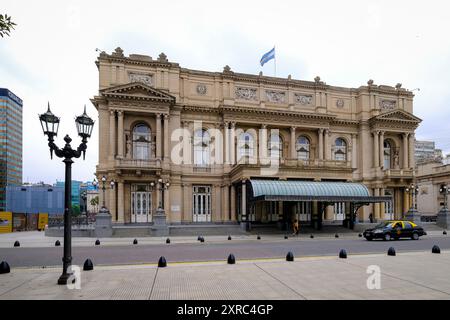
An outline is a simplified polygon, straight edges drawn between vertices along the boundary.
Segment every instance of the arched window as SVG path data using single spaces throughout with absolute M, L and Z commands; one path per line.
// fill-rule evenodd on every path
M 239 159 L 243 158 L 244 157 L 252 158 L 254 155 L 254 139 L 252 135 L 248 132 L 244 132 L 239 135 L 239 146 L 238 155 Z
M 268 146 L 269 154 L 271 159 L 276 159 L 280 160 L 282 156 L 282 140 L 279 134 L 271 134 L 268 142 Z
M 194 141 L 193 145 L 194 151 L 194 164 L 198 166 L 205 166 L 210 164 L 210 144 L 211 140 L 210 135 L 207 130 L 201 129 L 194 132 Z
M 132 141 L 133 145 L 133 159 L 147 160 L 150 158 L 151 132 L 150 128 L 144 124 L 137 124 L 133 129 L 133 137 Z
M 345 140 L 344 140 L 341 138 L 337 138 L 335 141 L 334 159 L 338 161 L 346 161 L 347 157 L 347 146 Z
M 304 136 L 300 136 L 297 140 L 296 144 L 297 158 L 299 160 L 309 160 L 310 156 L 310 142 L 308 138 Z
M 384 157 L 384 161 L 383 165 L 384 169 L 389 169 L 391 168 L 391 164 L 392 150 L 390 142 L 387 140 L 385 140 L 384 143 L 384 151 L 383 153 Z

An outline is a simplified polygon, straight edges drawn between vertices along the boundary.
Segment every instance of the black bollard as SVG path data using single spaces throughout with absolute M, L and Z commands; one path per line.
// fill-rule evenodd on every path
M 362 234 L 360 233 L 359 232 L 358 237 L 362 237 Z
M 232 237 L 230 236 L 228 236 L 228 240 L 232 240 Z
M 96 247 L 98 245 L 100 245 L 100 241 L 98 238 L 95 243 Z
M 286 256 L 286 261 L 292 262 L 293 260 L 294 262 L 294 256 L 292 252 L 288 252 Z
M 284 239 L 288 239 L 288 236 L 286 235 L 285 234 Z
M 257 240 L 261 240 L 261 238 L 259 234 L 257 237 Z
M 201 241 L 202 237 L 200 236 L 198 236 L 197 240 L 200 241 Z
M 20 247 L 20 242 L 19 241 L 15 241 L 14 246 L 15 247 Z
M 335 234 L 335 238 L 339 238 L 339 235 L 337 234 Z
M 162 268 L 167 266 L 167 264 L 166 260 L 164 256 L 161 256 L 158 262 L 158 267 Z
M 83 267 L 83 271 L 90 271 L 94 269 L 94 266 L 92 261 L 90 260 L 92 259 L 86 259 L 86 261 L 84 263 Z
M 204 237 L 202 236 L 200 240 L 201 243 L 204 243 L 205 241 Z
M 137 245 L 138 244 L 138 240 L 136 238 L 135 240 L 134 238 L 133 245 Z
M 347 257 L 347 255 L 346 250 L 342 249 L 341 249 L 339 253 L 339 258 L 341 258 L 346 259 Z
M 311 234 L 310 237 L 312 240 L 314 237 L 314 235 Z
M 5 261 L 2 261 L 0 264 L 0 274 L 3 274 L 10 273 L 10 268 L 9 264 Z
M 396 252 L 394 248 L 392 247 L 391 246 L 388 250 L 387 255 L 390 256 L 396 256 Z
M 447 235 L 447 231 L 445 229 L 443 232 L 443 235 Z
M 166 244 L 170 244 L 170 238 L 167 238 L 166 240 Z
M 439 254 L 441 253 L 441 251 L 439 247 L 440 246 L 434 245 L 432 248 L 432 253 Z
M 229 264 L 235 264 L 235 262 L 236 260 L 234 255 L 232 254 L 231 253 L 228 257 L 227 262 Z
M 60 246 L 60 242 L 58 239 L 55 243 L 55 246 Z

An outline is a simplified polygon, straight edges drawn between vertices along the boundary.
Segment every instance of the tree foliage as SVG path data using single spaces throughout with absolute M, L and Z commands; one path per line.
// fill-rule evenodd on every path
M 15 25 L 17 24 L 12 21 L 11 22 L 11 17 L 5 14 L 0 14 L 0 36 L 3 38 L 5 35 L 8 36 L 10 35 L 11 30 L 13 30 Z

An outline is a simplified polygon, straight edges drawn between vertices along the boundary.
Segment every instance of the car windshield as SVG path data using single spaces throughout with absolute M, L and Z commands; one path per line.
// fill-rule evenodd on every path
M 392 223 L 388 221 L 383 221 L 385 222 L 382 222 L 375 226 L 375 228 L 383 228 Z

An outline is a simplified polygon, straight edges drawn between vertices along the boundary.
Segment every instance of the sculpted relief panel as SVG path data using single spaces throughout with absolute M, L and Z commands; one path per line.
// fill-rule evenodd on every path
M 294 95 L 294 100 L 296 104 L 307 105 L 311 105 L 312 103 L 312 95 L 308 95 L 296 93 Z
M 253 88 L 237 87 L 236 87 L 235 91 L 235 95 L 237 99 L 248 100 L 256 101 L 257 100 L 257 89 Z
M 390 110 L 395 109 L 396 107 L 396 101 L 394 100 L 389 100 L 383 99 L 385 100 L 380 100 L 380 102 L 379 104 L 381 109 Z
M 141 82 L 147 85 L 152 86 L 153 80 L 153 76 L 149 74 L 130 73 L 129 74 L 129 81 L 132 82 Z
M 266 90 L 266 95 L 267 101 L 277 103 L 285 103 L 286 101 L 286 92 Z

